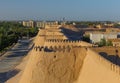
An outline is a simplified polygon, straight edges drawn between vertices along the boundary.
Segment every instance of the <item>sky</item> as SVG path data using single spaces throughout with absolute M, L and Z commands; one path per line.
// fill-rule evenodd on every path
M 70 20 L 87 21 L 120 21 L 120 0 L 0 0 L 0 20 L 61 20 L 65 17 L 66 20 Z

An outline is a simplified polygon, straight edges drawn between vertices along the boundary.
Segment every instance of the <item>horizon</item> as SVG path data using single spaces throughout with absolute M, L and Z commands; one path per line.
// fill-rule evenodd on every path
M 4 0 L 2 0 L 0 4 L 0 9 L 1 11 L 0 16 L 0 20 L 3 21 L 10 21 L 27 20 L 43 20 L 41 21 L 48 20 L 55 20 L 60 21 L 64 18 L 68 21 L 120 21 L 120 13 L 119 11 L 120 7 L 119 3 L 120 1 L 110 0 L 91 0 L 93 1 L 87 0 L 76 0 L 72 1 L 68 0 L 63 0 L 59 1 L 55 0 L 51 1 L 39 0 L 19 0 L 21 1 L 14 0 L 10 1 Z
M 34 21 L 44 21 L 46 22 L 49 21 L 47 22 L 51 21 L 55 21 L 62 22 L 64 20 L 58 19 L 59 20 L 55 19 L 57 20 L 49 19 L 50 20 L 46 19 L 44 20 L 30 19 L 23 19 L 19 18 L 21 19 L 3 19 L 1 20 L 0 18 L 0 22 L 5 22 L 9 21 L 7 22 L 12 21 L 31 21 L 29 20 Z M 120 20 L 73 20 L 75 19 L 71 20 L 67 20 L 67 19 L 64 21 L 70 22 L 105 22 L 109 21 L 112 22 L 120 22 Z

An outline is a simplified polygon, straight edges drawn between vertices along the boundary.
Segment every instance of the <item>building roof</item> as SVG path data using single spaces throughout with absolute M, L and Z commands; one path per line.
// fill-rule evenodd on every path
M 91 32 L 91 34 L 119 34 L 116 32 Z

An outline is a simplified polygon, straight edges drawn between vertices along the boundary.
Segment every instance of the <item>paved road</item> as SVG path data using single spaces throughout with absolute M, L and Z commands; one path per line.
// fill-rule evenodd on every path
M 29 49 L 28 48 L 30 41 L 31 40 L 22 40 L 18 43 L 11 49 L 1 57 L 0 58 L 0 83 L 4 83 L 8 78 L 9 80 L 8 76 L 8 72 L 12 70 L 12 68 L 13 70 L 15 66 L 18 65 L 24 56 L 25 55 L 28 53 Z M 17 74 L 17 71 L 13 71 L 16 72 Z

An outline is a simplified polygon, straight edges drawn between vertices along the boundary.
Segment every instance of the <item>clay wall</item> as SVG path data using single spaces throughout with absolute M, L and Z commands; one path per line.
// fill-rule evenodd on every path
M 103 57 L 96 52 L 92 51 L 94 50 L 88 49 L 88 52 L 87 52 L 89 56 L 93 57 L 94 59 L 98 61 L 106 67 L 112 71 L 118 74 L 119 76 L 120 74 L 120 67 L 114 64 Z

